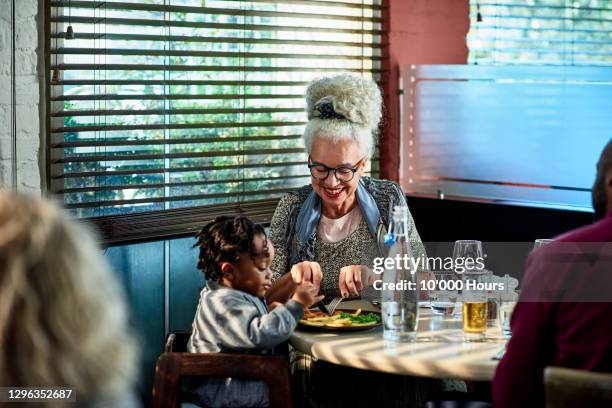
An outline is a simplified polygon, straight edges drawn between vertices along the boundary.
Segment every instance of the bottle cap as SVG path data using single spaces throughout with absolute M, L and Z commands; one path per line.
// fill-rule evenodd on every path
M 391 233 L 387 233 L 384 237 L 384 244 L 388 246 L 390 246 L 394 244 L 396 242 L 397 238 L 395 234 Z

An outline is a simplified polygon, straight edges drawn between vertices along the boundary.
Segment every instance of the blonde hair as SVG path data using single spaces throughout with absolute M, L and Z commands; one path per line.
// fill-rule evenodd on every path
M 307 152 L 311 152 L 314 137 L 323 137 L 335 141 L 345 139 L 351 139 L 357 142 L 364 154 L 369 157 L 373 154 L 378 127 L 382 114 L 382 97 L 379 87 L 372 79 L 348 74 L 343 74 L 335 76 L 321 78 L 310 82 L 306 92 L 306 99 L 308 119 L 304 134 L 305 145 Z M 331 115 L 326 115 L 320 107 L 331 107 Z
M 128 329 L 126 309 L 121 288 L 108 267 L 90 232 L 82 225 L 67 219 L 55 205 L 37 198 L 11 194 L 0 191 L 0 386 L 57 386 L 72 388 L 79 400 L 110 400 L 130 394 L 137 370 L 137 361 L 135 344 Z

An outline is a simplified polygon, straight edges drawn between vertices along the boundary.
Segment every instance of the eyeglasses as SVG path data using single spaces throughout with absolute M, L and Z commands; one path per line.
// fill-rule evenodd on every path
M 314 163 L 310 157 L 308 159 L 308 167 L 312 176 L 316 179 L 321 181 L 326 179 L 333 170 L 336 179 L 341 182 L 347 182 L 353 179 L 355 174 L 358 170 L 365 157 L 361 159 L 352 167 L 344 165 L 333 168 L 331 168 L 321 163 L 315 162 Z

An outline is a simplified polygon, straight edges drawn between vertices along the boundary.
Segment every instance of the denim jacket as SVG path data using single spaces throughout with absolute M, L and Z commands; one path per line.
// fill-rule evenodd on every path
M 271 222 L 270 231 L 270 237 L 276 249 L 276 256 L 272 265 L 275 280 L 288 271 L 294 264 L 304 261 L 317 261 L 317 255 L 315 251 L 316 231 L 321 211 L 320 198 L 315 194 L 311 185 L 307 185 L 287 194 L 280 200 Z M 399 205 L 407 205 L 405 196 L 398 185 L 392 181 L 375 179 L 368 177 L 362 177 L 356 190 L 358 204 L 368 226 L 373 244 L 378 248 L 379 256 L 387 256 L 387 250 L 384 244 L 384 237 L 387 232 L 393 207 Z M 409 214 L 409 239 L 413 255 L 418 256 L 425 255 L 425 250 L 411 215 Z

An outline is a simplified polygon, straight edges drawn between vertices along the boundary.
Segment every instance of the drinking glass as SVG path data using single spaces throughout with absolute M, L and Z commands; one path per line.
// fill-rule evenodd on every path
M 534 245 L 533 249 L 534 251 L 554 241 L 552 240 L 554 239 L 536 239 Z
M 470 258 L 474 259 L 483 257 L 482 242 L 475 240 L 457 240 L 454 245 L 453 256 L 454 259 L 461 258 Z
M 488 300 L 487 291 L 483 289 L 482 285 L 487 282 L 491 275 L 491 271 L 481 270 L 476 270 L 472 271 L 467 271 L 463 274 L 462 309 L 462 317 L 464 340 L 470 342 L 486 341 L 486 334 L 488 311 Z
M 502 334 L 505 339 L 509 339 L 511 336 L 510 320 L 511 320 L 512 313 L 516 305 L 516 301 L 503 301 L 498 304 L 499 323 Z
M 462 308 L 462 317 L 464 340 L 468 342 L 480 342 L 485 341 L 486 337 L 487 317 L 487 300 L 477 301 L 463 301 Z
M 477 240 L 457 240 L 454 245 L 453 254 L 453 259 L 455 260 L 455 264 L 457 264 L 459 258 L 463 258 L 462 262 L 463 266 L 465 263 L 464 258 L 470 258 L 475 259 L 483 256 L 482 242 Z M 462 315 L 462 308 L 456 308 L 455 313 L 458 317 Z M 462 273 L 463 271 L 459 270 L 455 265 L 455 272 Z M 463 291 L 461 288 L 459 292 L 460 295 Z M 464 279 L 464 276 L 461 278 Z
M 435 282 L 428 282 L 430 306 L 433 314 L 448 317 L 452 316 L 457 298 L 458 290 L 461 281 L 460 277 L 457 273 L 450 271 L 433 271 L 432 273 L 435 277 Z

